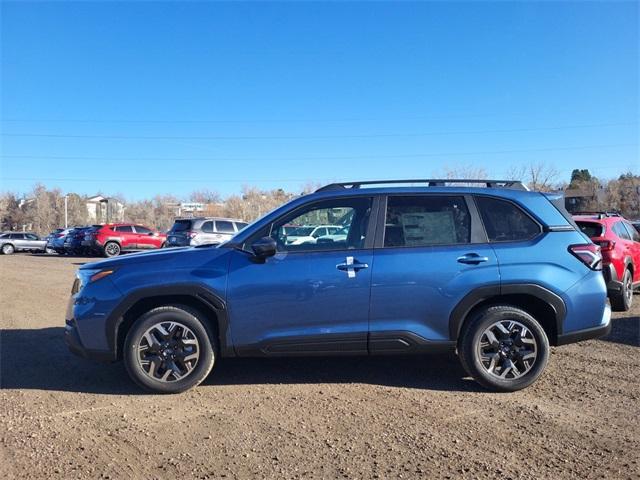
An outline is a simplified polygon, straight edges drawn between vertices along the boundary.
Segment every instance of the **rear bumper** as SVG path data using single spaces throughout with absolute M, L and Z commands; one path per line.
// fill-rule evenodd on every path
M 611 323 L 611 306 L 607 303 L 604 310 L 601 325 L 585 329 L 577 330 L 558 335 L 556 345 L 564 345 L 601 337 L 608 335 L 611 331 L 612 326 Z
M 616 293 L 621 291 L 622 287 L 622 283 L 619 279 L 617 272 L 612 263 L 607 264 L 603 266 L 603 274 L 606 284 L 608 293 Z

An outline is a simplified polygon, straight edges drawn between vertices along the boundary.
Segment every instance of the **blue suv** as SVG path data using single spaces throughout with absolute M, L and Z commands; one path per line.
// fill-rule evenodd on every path
M 108 361 L 123 360 L 133 381 L 154 392 L 172 393 L 186 390 L 204 381 L 220 357 L 397 354 L 456 351 L 465 370 L 485 388 L 510 392 L 530 385 L 542 374 L 549 357 L 550 347 L 602 336 L 610 331 L 610 309 L 607 303 L 599 249 L 581 232 L 564 209 L 561 195 L 528 191 L 519 181 L 410 180 L 332 184 L 293 200 L 254 222 L 224 244 L 169 249 L 125 256 L 81 266 L 74 283 L 66 319 L 65 340 L 72 351 L 86 357 Z M 302 243 L 287 241 L 287 232 L 319 225 L 339 226 L 344 235 L 310 237 Z

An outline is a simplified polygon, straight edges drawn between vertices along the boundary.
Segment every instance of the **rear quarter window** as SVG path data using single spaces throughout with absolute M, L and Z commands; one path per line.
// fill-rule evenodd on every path
M 604 232 L 604 228 L 602 224 L 595 222 L 576 221 L 576 223 L 582 232 L 590 238 L 603 236 Z
M 508 201 L 489 197 L 476 197 L 476 199 L 488 238 L 490 242 L 521 241 L 532 239 L 541 232 L 541 227 L 518 206 Z
M 235 233 L 235 231 L 233 227 L 233 223 L 229 221 L 217 221 L 215 222 L 216 226 L 216 231 L 220 233 Z

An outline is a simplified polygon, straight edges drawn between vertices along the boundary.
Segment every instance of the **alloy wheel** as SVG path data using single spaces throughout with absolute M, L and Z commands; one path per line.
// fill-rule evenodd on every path
M 502 379 L 512 379 L 519 378 L 528 373 L 536 362 L 538 351 L 538 346 L 532 331 L 523 324 L 513 320 L 503 320 L 494 323 L 484 330 L 477 347 L 477 353 L 481 364 L 488 373 Z
M 115 243 L 110 243 L 106 246 L 105 250 L 108 256 L 117 256 L 120 252 L 120 247 Z
M 172 382 L 180 380 L 191 373 L 199 360 L 200 352 L 198 340 L 192 330 L 178 322 L 167 321 L 155 324 L 144 333 L 138 343 L 138 362 L 144 372 L 152 379 L 163 382 Z
M 632 277 L 630 273 L 626 273 L 625 276 L 625 290 L 624 294 L 626 295 L 628 305 L 631 305 L 633 298 L 633 286 Z

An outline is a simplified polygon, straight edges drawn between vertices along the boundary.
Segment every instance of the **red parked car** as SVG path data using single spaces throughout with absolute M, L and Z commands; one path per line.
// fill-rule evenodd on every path
M 121 252 L 163 248 L 166 242 L 166 234 L 155 231 L 147 227 L 135 224 L 121 223 L 116 224 L 106 224 L 97 229 L 91 231 L 86 234 L 82 245 L 108 257 L 118 256 Z
M 603 262 L 603 272 L 607 285 L 609 298 L 613 309 L 619 311 L 627 311 L 631 306 L 633 298 L 633 289 L 640 286 L 640 234 L 631 223 L 618 214 L 605 212 L 581 212 L 573 217 L 580 229 L 595 243 L 601 247 Z

